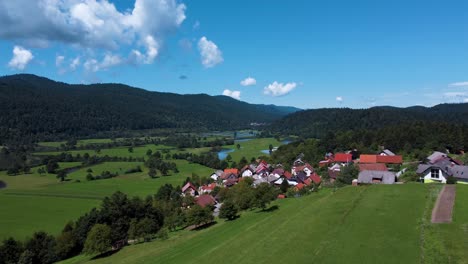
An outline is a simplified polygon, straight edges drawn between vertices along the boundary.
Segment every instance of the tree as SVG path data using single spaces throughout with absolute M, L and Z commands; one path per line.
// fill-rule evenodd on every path
M 283 178 L 283 180 L 280 186 L 280 189 L 283 194 L 287 193 L 287 191 L 289 188 L 289 183 L 287 179 Z
M 446 183 L 449 184 L 457 184 L 457 179 L 453 176 L 449 176 L 448 178 L 447 176 L 447 180 Z
M 87 180 L 90 181 L 95 180 L 95 177 L 90 173 L 88 173 L 86 177 Z
M 238 209 L 236 205 L 230 200 L 229 199 L 224 201 L 220 209 L 220 212 L 219 217 L 223 219 L 232 220 L 236 218 L 237 217 Z
M 50 173 L 55 173 L 55 172 L 59 167 L 58 162 L 54 160 L 50 160 L 47 164 L 47 172 Z
M 44 174 L 45 174 L 46 171 L 45 170 L 43 167 L 39 167 L 41 168 L 37 169 L 37 173 L 42 176 Z
M 11 264 L 18 263 L 18 262 L 20 258 L 23 248 L 20 242 L 10 237 L 10 238 L 7 239 L 3 241 L 3 243 L 0 247 L 0 263 Z
M 32 263 L 52 263 L 58 260 L 56 255 L 54 249 L 56 245 L 56 242 L 54 237 L 44 232 L 36 232 L 30 240 L 26 242 L 25 249 L 31 252 Z
M 62 171 L 59 171 L 56 177 L 58 180 L 59 178 L 61 182 L 65 181 L 65 179 L 67 176 L 66 172 L 64 170 L 60 170 Z
M 148 149 L 146 153 L 147 156 L 151 156 L 153 152 L 151 149 Z
M 129 153 L 133 153 L 134 149 L 133 151 L 133 147 L 129 147 L 128 150 Z
M 231 160 L 232 162 L 232 157 L 229 153 L 226 157 L 226 161 L 230 162 Z
M 104 224 L 95 224 L 90 231 L 87 236 L 83 251 L 84 253 L 89 254 L 94 254 L 105 253 L 110 249 L 111 245 L 111 228 Z
M 343 184 L 351 184 L 354 179 L 356 179 L 359 173 L 359 172 L 358 168 L 354 165 L 353 164 L 349 164 L 343 168 L 340 174 L 337 178 L 338 182 L 342 183 Z
M 267 206 L 271 201 L 275 200 L 277 196 L 276 189 L 272 186 L 267 183 L 260 183 L 255 190 L 255 199 L 256 205 L 257 207 L 263 209 L 261 210 L 265 210 Z
M 189 225 L 201 226 L 212 222 L 214 219 L 212 212 L 208 206 L 204 208 L 198 205 L 196 205 L 192 207 L 188 213 L 187 217 L 187 221 Z
M 158 177 L 157 176 L 157 172 L 156 169 L 151 168 L 148 173 L 149 177 L 154 178 Z
M 241 147 L 241 146 L 238 142 L 237 147 L 238 151 Z
M 272 153 L 273 147 L 273 145 L 271 144 L 269 144 L 269 152 Z

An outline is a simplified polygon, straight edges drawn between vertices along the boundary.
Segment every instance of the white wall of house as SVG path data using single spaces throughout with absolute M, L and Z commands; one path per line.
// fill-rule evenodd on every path
M 432 170 L 429 170 L 427 174 L 423 177 L 425 181 L 426 180 L 439 181 L 442 183 L 446 183 L 446 179 L 443 175 L 442 171 L 439 168 L 438 173 L 438 175 L 433 175 Z M 438 176 L 439 177 L 434 177 L 434 176 Z
M 252 177 L 253 175 L 252 171 L 248 170 L 246 170 L 242 173 L 242 177 Z
M 209 177 L 212 179 L 216 181 L 218 180 L 218 175 L 215 173 L 214 173 Z
M 309 178 L 312 172 L 309 168 L 304 168 L 304 170 L 303 170 L 306 174 Z

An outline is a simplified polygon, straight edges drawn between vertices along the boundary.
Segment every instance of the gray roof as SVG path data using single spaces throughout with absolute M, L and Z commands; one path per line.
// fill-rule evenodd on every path
M 387 149 L 383 150 L 382 152 L 389 156 L 396 156 L 394 155 L 396 154 L 391 151 Z
M 438 160 L 442 158 L 447 157 L 447 155 L 446 154 L 441 152 L 435 151 L 436 152 L 432 152 L 434 153 L 430 155 L 427 159 L 428 159 L 430 163 L 434 163 Z
M 387 171 L 376 171 L 367 170 L 360 172 L 358 178 L 358 183 L 373 183 L 373 180 L 376 179 L 380 180 L 382 184 L 391 184 L 395 183 L 395 173 Z
M 442 171 L 444 175 L 453 176 L 457 178 L 464 179 L 468 179 L 468 166 L 457 165 L 450 160 L 449 158 L 444 158 L 446 159 L 438 160 L 436 163 L 432 164 L 420 164 L 416 172 L 419 174 L 423 174 L 427 172 L 429 170 L 433 168 L 442 170 Z

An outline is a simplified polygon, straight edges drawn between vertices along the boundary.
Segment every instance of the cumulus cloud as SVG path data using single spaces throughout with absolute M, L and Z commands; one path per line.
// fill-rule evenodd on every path
M 228 89 L 226 89 L 223 91 L 223 95 L 231 97 L 235 99 L 240 100 L 240 98 L 241 92 L 239 91 L 232 91 Z
M 343 98 L 342 96 L 337 96 L 336 99 L 336 101 L 341 103 L 344 99 Z
M 247 77 L 247 78 L 241 81 L 240 84 L 243 86 L 249 86 L 256 85 L 256 81 L 255 79 L 251 77 Z
M 215 43 L 209 40 L 205 37 L 203 37 L 198 41 L 198 46 L 200 53 L 202 61 L 202 64 L 207 68 L 213 67 L 218 64 L 222 62 L 223 62 L 222 52 L 221 51 Z
M 282 96 L 287 94 L 297 87 L 297 85 L 295 82 L 289 83 L 283 84 L 285 83 L 279 83 L 275 81 L 271 84 L 267 85 L 269 86 L 264 87 L 264 94 L 274 96 Z
M 71 61 L 71 62 L 69 66 L 70 68 L 70 70 L 75 71 L 80 64 L 81 63 L 80 58 L 81 57 L 77 57 L 75 58 Z
M 13 50 L 13 56 L 11 60 L 9 61 L 8 66 L 13 69 L 22 70 L 26 69 L 25 68 L 34 57 L 31 51 L 24 48 L 20 46 L 15 46 Z
M 135 0 L 134 9 L 121 12 L 109 0 L 39 0 L 35 1 L 25 0 L 17 0 L 13 1 L 0 1 L 0 39 L 19 41 L 37 46 L 44 47 L 54 41 L 88 49 L 102 49 L 107 52 L 114 52 L 123 47 L 130 48 L 131 54 L 137 63 L 152 63 L 159 53 L 159 47 L 168 34 L 177 30 L 185 19 L 186 6 L 174 0 Z
M 468 81 L 464 82 L 457 82 L 449 84 L 449 87 L 463 87 L 468 86 Z
M 120 56 L 119 55 L 111 54 L 106 54 L 102 60 L 103 61 L 99 61 L 95 59 L 89 59 L 85 61 L 83 65 L 85 70 L 89 72 L 96 72 L 102 70 L 106 70 L 110 68 L 121 64 L 124 62 Z

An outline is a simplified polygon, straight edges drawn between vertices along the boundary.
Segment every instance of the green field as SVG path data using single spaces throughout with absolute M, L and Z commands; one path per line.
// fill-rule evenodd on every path
M 269 155 L 261 152 L 263 150 L 269 150 L 270 143 L 274 147 L 279 147 L 282 143 L 273 138 L 259 138 L 246 141 L 242 142 L 238 142 L 242 148 L 237 149 L 237 142 L 235 145 L 229 145 L 222 148 L 234 149 L 234 152 L 229 153 L 234 161 L 239 162 L 242 157 L 245 157 L 249 162 L 252 157 L 256 158 L 260 156 L 267 156 Z
M 37 174 L 37 168 L 32 168 L 32 174 L 12 176 L 7 176 L 5 172 L 0 172 L 0 179 L 6 183 L 7 187 L 0 190 L 0 239 L 12 236 L 21 239 L 31 235 L 34 231 L 43 230 L 54 234 L 60 231 L 68 220 L 72 220 L 99 204 L 102 199 L 117 191 L 121 191 L 131 196 L 143 196 L 155 194 L 161 185 L 168 183 L 176 186 L 182 184 L 184 179 L 194 173 L 203 176 L 209 176 L 214 170 L 198 164 L 191 164 L 184 160 L 174 160 L 180 172 L 172 175 L 151 179 L 147 174 L 147 168 L 142 166 L 143 172 L 139 173 L 123 174 L 127 169 L 143 163 L 135 162 L 108 162 L 90 167 L 95 175 L 105 170 L 121 173 L 117 178 L 89 181 L 85 180 L 87 167 L 76 171 L 69 174 L 69 181 L 59 182 L 54 174 L 47 174 L 41 175 Z M 63 166 L 74 167 L 75 163 L 62 163 Z
M 468 208 L 464 203 L 468 197 L 468 186 L 457 186 L 458 190 L 455 209 L 455 220 L 453 224 L 438 225 L 426 224 L 434 203 L 435 194 L 440 190 L 440 185 L 407 184 L 389 186 L 347 187 L 334 192 L 327 190 L 303 198 L 282 200 L 274 202 L 280 209 L 270 212 L 251 211 L 243 213 L 239 219 L 231 222 L 220 220 L 212 227 L 199 231 L 181 231 L 172 234 L 169 240 L 129 246 L 109 257 L 95 260 L 91 263 L 178 263 L 466 263 Z M 452 246 L 441 262 L 433 259 L 434 247 L 429 229 L 440 230 L 443 239 L 438 242 L 444 247 Z M 79 256 L 64 263 L 83 263 L 90 259 L 85 256 Z

